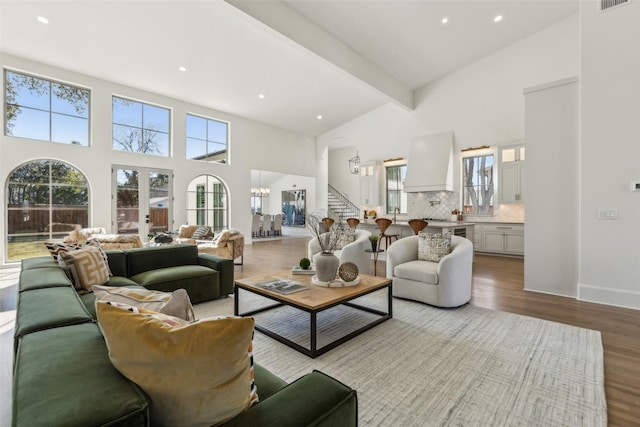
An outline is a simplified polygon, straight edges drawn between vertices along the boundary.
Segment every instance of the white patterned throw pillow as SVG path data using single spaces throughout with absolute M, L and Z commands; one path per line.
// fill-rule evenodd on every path
M 439 234 L 435 234 L 423 232 L 418 233 L 418 259 L 427 261 L 438 262 L 445 256 L 451 252 L 451 233 Z

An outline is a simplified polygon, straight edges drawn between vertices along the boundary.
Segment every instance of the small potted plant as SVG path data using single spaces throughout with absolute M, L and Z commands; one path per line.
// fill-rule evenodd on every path
M 369 236 L 369 239 L 371 243 L 371 247 L 373 252 L 376 252 L 377 248 L 378 239 L 378 235 L 377 234 L 373 234 Z

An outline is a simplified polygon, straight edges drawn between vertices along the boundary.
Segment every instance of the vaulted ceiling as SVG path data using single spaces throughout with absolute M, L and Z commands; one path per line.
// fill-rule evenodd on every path
M 0 51 L 241 116 L 306 135 L 316 136 L 389 102 L 412 110 L 413 90 L 578 12 L 578 1 L 548 0 L 455 1 L 385 0 L 357 1 L 313 0 L 297 1 L 199 0 L 155 1 L 151 0 L 11 1 L 0 1 Z M 40 16 L 48 18 L 47 25 L 37 21 Z M 503 16 L 501 22 L 493 22 L 497 15 Z

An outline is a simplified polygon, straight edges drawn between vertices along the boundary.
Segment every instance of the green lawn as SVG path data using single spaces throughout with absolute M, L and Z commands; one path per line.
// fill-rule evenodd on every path
M 8 243 L 7 247 L 8 253 L 8 257 L 7 261 L 18 261 L 25 258 L 30 258 L 39 256 L 43 256 L 50 255 L 43 241 L 32 241 L 28 242 Z

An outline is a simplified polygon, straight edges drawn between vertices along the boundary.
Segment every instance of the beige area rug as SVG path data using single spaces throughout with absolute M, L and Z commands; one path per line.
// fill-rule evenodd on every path
M 607 417 L 604 387 L 603 348 L 599 332 L 513 314 L 484 309 L 469 305 L 458 309 L 440 309 L 409 301 L 393 299 L 393 318 L 315 359 L 311 359 L 256 331 L 254 341 L 255 361 L 289 382 L 317 368 L 357 390 L 360 426 L 607 426 Z M 277 330 L 303 345 L 308 342 L 308 316 L 289 308 L 279 308 L 256 317 L 256 321 Z M 368 314 L 341 305 L 319 317 L 320 345 L 341 333 L 352 330 L 370 318 Z M 194 309 L 198 318 L 233 313 L 233 297 L 197 305 Z M 245 293 L 241 293 L 241 311 L 256 307 L 267 300 Z M 386 296 L 383 291 L 361 298 L 358 302 L 385 308 Z

